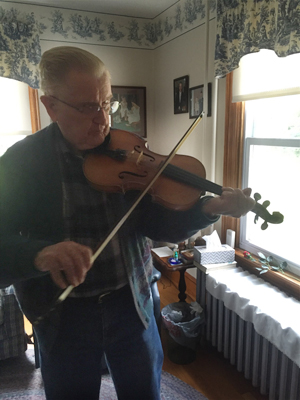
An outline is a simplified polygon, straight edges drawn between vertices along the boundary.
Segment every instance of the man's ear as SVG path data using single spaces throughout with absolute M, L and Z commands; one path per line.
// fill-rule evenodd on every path
M 53 122 L 56 122 L 57 120 L 56 110 L 54 98 L 53 100 L 50 96 L 42 95 L 40 98 L 41 102 L 42 102 L 46 109 L 48 114 Z

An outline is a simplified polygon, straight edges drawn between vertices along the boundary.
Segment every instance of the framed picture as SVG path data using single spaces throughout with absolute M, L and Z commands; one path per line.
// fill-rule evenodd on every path
M 146 87 L 117 86 L 112 86 L 112 92 L 114 100 L 120 101 L 120 106 L 116 113 L 111 115 L 111 127 L 122 130 L 124 130 L 135 133 L 143 137 L 147 137 L 146 126 Z
M 188 102 L 189 82 L 189 75 L 174 79 L 174 114 L 187 113 L 188 111 Z
M 204 85 L 198 85 L 200 86 L 196 86 L 189 89 L 189 115 L 190 119 L 193 118 L 197 118 L 203 110 L 203 93 Z

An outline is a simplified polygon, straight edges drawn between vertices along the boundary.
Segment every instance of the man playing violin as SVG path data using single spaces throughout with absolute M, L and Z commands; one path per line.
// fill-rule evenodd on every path
M 41 100 L 53 122 L 46 128 L 12 146 L 1 158 L 0 173 L 0 232 L 1 236 L 0 269 L 0 286 L 13 285 L 23 312 L 32 323 L 39 343 L 41 371 L 48 400 L 98 399 L 101 381 L 101 360 L 104 353 L 119 399 L 160 400 L 160 383 L 163 355 L 160 338 L 154 318 L 150 285 L 153 267 L 149 239 L 178 243 L 217 221 L 220 215 L 239 217 L 253 208 L 254 200 L 250 198 L 250 189 L 244 190 L 225 188 L 220 197 L 204 196 L 188 211 L 169 210 L 145 197 L 95 261 L 90 261 L 94 250 L 126 212 L 135 197 L 130 193 L 109 193 L 92 188 L 83 174 L 83 160 L 89 152 L 102 152 L 110 138 L 109 116 L 114 106 L 112 98 L 110 75 L 105 65 L 93 54 L 75 47 L 56 47 L 44 53 L 40 62 L 42 96 Z M 47 314 L 58 292 L 71 284 L 74 288 L 65 301 Z

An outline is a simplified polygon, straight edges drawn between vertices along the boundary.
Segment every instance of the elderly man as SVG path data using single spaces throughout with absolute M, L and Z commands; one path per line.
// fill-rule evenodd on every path
M 11 147 L 0 159 L 1 182 L 0 219 L 1 248 L 0 257 L 0 285 L 13 284 L 23 312 L 34 325 L 40 348 L 41 371 L 48 400 L 98 400 L 101 382 L 101 360 L 104 353 L 119 399 L 160 400 L 160 383 L 163 354 L 159 335 L 153 314 L 153 305 L 150 288 L 152 269 L 150 246 L 148 239 L 178 242 L 213 223 L 223 214 L 239 216 L 252 209 L 254 202 L 250 197 L 250 190 L 225 189 L 220 197 L 202 197 L 190 210 L 178 212 L 165 209 L 146 196 L 134 212 L 93 263 L 91 259 L 93 251 L 122 217 L 134 200 L 131 194 L 100 192 L 91 187 L 84 175 L 82 166 L 85 156 L 91 152 L 104 152 L 110 140 L 109 114 L 112 110 L 112 93 L 109 73 L 102 61 L 89 52 L 73 47 L 56 47 L 44 53 L 40 64 L 42 95 L 41 100 L 53 122 L 46 128 Z M 51 312 L 47 313 L 58 293 L 70 285 L 74 287 L 67 299 Z M 41 315 L 45 317 L 35 323 Z

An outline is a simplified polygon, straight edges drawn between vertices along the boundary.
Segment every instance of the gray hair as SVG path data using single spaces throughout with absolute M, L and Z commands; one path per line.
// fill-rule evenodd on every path
M 62 46 L 58 47 L 55 47 L 43 53 L 39 66 L 40 70 L 41 86 L 42 91 L 47 95 L 50 92 L 63 85 L 66 77 L 70 71 L 75 70 L 91 74 L 95 76 L 100 77 L 105 74 L 110 78 L 110 74 L 105 65 L 97 56 L 85 50 L 76 47 L 66 46 Z

